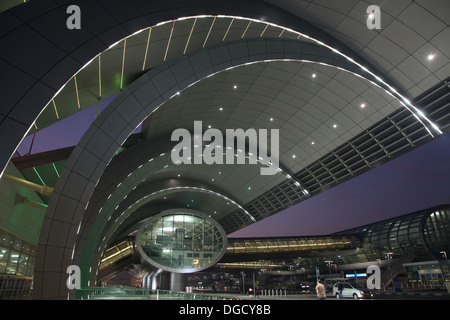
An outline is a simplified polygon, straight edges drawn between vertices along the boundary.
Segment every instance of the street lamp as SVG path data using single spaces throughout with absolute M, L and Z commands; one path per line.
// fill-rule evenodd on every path
M 448 260 L 447 256 L 446 251 L 440 251 L 441 254 L 443 254 L 446 260 L 446 261 L 448 265 Z
M 245 276 L 246 276 L 245 272 L 242 271 L 241 273 L 243 285 L 243 294 L 245 294 Z
M 327 263 L 329 267 L 329 273 L 331 277 L 331 263 L 334 261 L 330 261 L 328 260 L 324 262 Z
M 390 253 L 385 253 L 385 255 L 388 260 L 389 267 L 391 276 L 391 282 L 393 287 L 393 291 L 395 291 L 394 285 L 393 278 L 392 270 L 390 261 L 392 258 L 393 252 L 388 252 Z

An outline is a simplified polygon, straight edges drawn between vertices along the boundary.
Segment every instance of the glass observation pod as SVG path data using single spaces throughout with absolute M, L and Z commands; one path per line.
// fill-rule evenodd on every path
M 222 258 L 226 251 L 227 245 L 227 239 L 226 234 L 222 227 L 213 219 L 201 212 L 187 209 L 172 209 L 164 211 L 159 214 L 152 217 L 146 224 L 142 226 L 137 235 L 136 240 L 137 247 L 142 259 L 152 265 L 166 271 L 178 273 L 188 273 L 200 271 L 206 269 L 215 264 Z

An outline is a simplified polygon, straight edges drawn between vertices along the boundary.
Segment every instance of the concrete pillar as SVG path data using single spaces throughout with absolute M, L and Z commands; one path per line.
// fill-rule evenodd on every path
M 158 279 L 158 283 L 160 291 L 161 290 L 170 290 L 170 285 L 171 279 L 170 273 L 168 272 L 163 271 L 157 275 Z
M 152 290 L 161 289 L 160 285 L 159 287 L 160 280 L 160 276 L 162 272 L 162 270 L 158 270 L 158 271 L 152 273 L 151 278 L 151 285 L 150 287 Z
M 152 277 L 154 273 L 155 272 L 150 272 L 152 273 L 148 273 L 144 276 L 143 283 L 143 287 L 146 288 L 151 288 L 151 283 Z
M 186 274 L 182 273 L 175 273 L 173 271 L 170 275 L 170 290 L 173 291 L 182 292 L 186 291 Z

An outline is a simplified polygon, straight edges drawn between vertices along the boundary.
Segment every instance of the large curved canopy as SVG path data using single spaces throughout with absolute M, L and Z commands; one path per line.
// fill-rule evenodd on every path
M 417 14 L 425 4 L 399 5 L 389 15 L 393 27 L 366 38 L 365 9 L 357 1 L 335 8 L 330 4 L 282 1 L 275 4 L 298 14 L 301 19 L 270 4 L 254 1 L 183 6 L 170 2 L 150 6 L 144 1 L 73 1 L 84 9 L 85 29 L 74 38 L 74 43 L 63 42 L 68 30 L 51 32 L 38 21 L 61 21 L 60 13 L 66 8 L 49 0 L 45 6 L 31 0 L 28 7 L 18 6 L 2 14 L 12 25 L 0 35 L 0 40 L 7 44 L 16 34 L 44 33 L 48 39 L 36 38 L 34 45 L 50 40 L 52 46 L 43 46 L 42 55 L 56 58 L 37 69 L 31 66 L 22 87 L 11 93 L 7 111 L 2 109 L 1 130 L 14 127 L 11 141 L 1 143 L 11 153 L 25 133 L 31 134 L 86 108 L 118 93 L 117 97 L 97 118 L 72 153 L 56 186 L 44 222 L 36 271 L 36 296 L 42 298 L 67 297 L 65 268 L 71 263 L 82 266 L 84 285 L 94 283 L 102 256 L 109 243 L 119 236 L 137 230 L 140 222 L 164 209 L 186 206 L 209 213 L 228 233 L 264 218 L 373 167 L 442 133 L 442 129 L 410 99 L 447 77 L 449 60 L 445 55 L 445 33 L 439 13 L 433 10 L 433 40 L 413 50 L 407 42 L 397 44 L 411 54 L 404 57 L 399 50 L 385 51 L 396 38 L 395 26 L 404 21 L 404 16 Z M 205 131 L 209 126 L 221 130 L 239 128 L 280 129 L 280 161 L 277 174 L 270 176 L 259 175 L 259 168 L 268 164 L 261 160 L 255 165 L 177 165 L 169 157 L 174 144 L 170 139 L 170 133 L 177 128 L 191 129 L 195 120 L 203 122 Z M 441 51 L 438 62 L 425 67 L 426 71 L 414 69 L 430 43 Z M 18 79 L 25 79 L 12 53 L 4 53 L 1 60 Z M 142 133 L 137 143 L 116 153 L 132 132 L 142 125 Z M 21 24 L 29 9 L 34 10 L 26 27 Z M 355 26 L 365 29 L 359 38 L 354 38 Z M 99 21 L 91 13 L 103 10 L 104 18 Z M 326 34 L 333 22 L 335 39 Z M 27 104 L 31 98 L 36 102 L 33 108 Z

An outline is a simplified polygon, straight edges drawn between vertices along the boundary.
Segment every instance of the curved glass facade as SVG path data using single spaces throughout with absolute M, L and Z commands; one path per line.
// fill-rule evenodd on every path
M 379 222 L 338 233 L 339 234 L 356 234 L 360 236 L 367 254 L 383 251 L 401 255 L 413 255 L 419 257 L 437 258 L 442 250 L 450 250 L 450 238 L 449 234 L 450 226 L 450 206 L 440 206 Z
M 227 237 L 221 226 L 214 220 L 205 214 L 192 210 L 181 209 L 179 210 L 169 210 L 157 215 L 141 228 L 137 237 L 138 250 L 143 258 L 153 265 L 164 270 L 174 272 L 185 273 L 199 271 L 207 268 L 213 265 L 224 255 L 227 245 Z
M 436 254 L 442 251 L 450 251 L 450 207 L 443 207 L 433 211 L 425 220 L 423 228 L 423 232 L 424 240 L 430 251 Z

